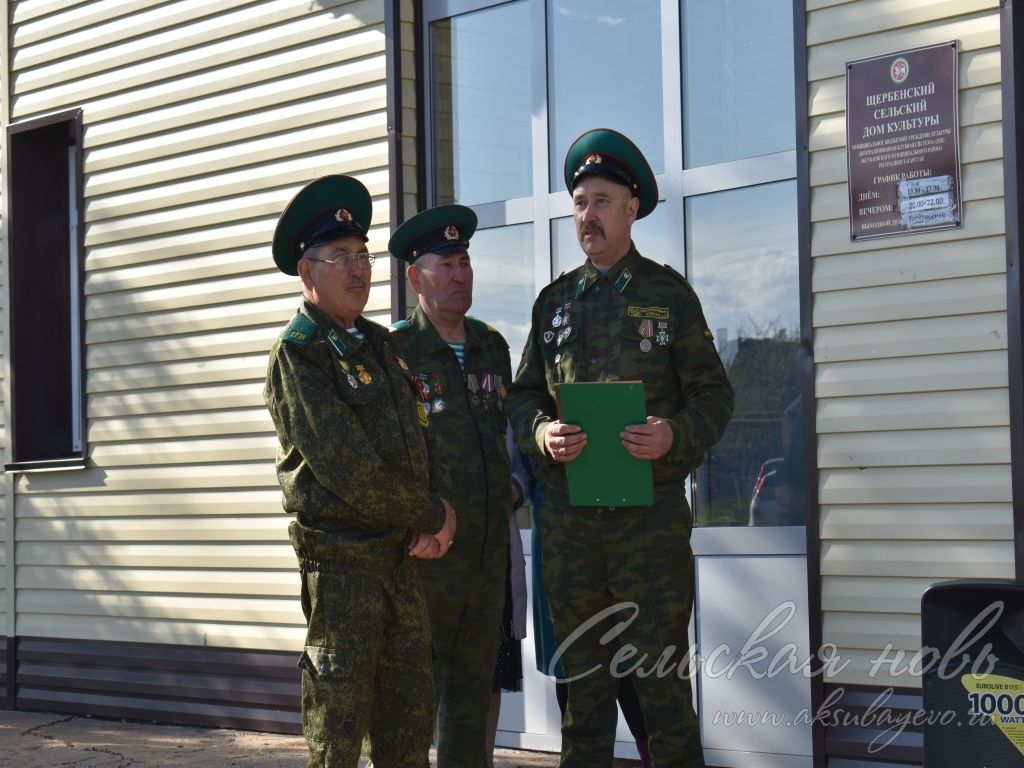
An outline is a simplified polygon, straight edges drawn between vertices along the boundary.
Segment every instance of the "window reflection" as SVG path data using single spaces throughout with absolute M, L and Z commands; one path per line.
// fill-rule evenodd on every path
M 509 345 L 513 374 L 517 370 L 522 350 L 530 330 L 532 305 L 535 297 L 535 289 L 532 223 L 478 230 L 471 240 L 470 251 L 474 274 L 474 297 L 470 315 L 493 325 L 504 336 Z
M 694 167 L 792 149 L 795 145 L 794 116 L 793 25 L 792 0 L 731 0 L 727 2 L 709 2 L 705 0 L 684 0 L 682 10 L 684 61 L 683 135 L 686 167 Z
M 431 53 L 434 204 L 458 202 L 467 205 L 528 196 L 532 194 L 532 158 L 530 72 L 534 54 L 527 2 L 519 1 L 431 23 Z
M 632 0 L 628 4 L 617 0 L 552 0 L 548 4 L 548 31 L 550 150 L 551 182 L 553 191 L 564 188 L 563 166 L 566 153 L 573 140 L 587 130 L 597 127 L 613 128 L 627 135 L 642 150 L 655 173 L 664 171 L 662 90 L 661 25 L 660 0 Z
M 667 206 L 662 202 L 653 212 L 646 217 L 634 223 L 632 230 L 633 240 L 641 255 L 662 264 L 673 262 L 678 266 L 681 261 L 681 250 L 677 241 L 674 247 L 670 241 Z M 551 227 L 552 261 L 552 276 L 556 277 L 583 264 L 585 257 L 576 235 L 573 217 L 569 216 L 552 220 Z
M 695 507 L 697 525 L 800 525 L 804 522 L 802 412 L 798 369 L 799 317 L 796 186 L 790 181 L 689 198 L 686 204 L 686 229 L 692 279 L 736 395 L 734 416 L 722 440 L 709 453 L 696 478 Z

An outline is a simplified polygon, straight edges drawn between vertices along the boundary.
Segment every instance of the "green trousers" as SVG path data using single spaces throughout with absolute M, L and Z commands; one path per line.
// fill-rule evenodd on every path
M 486 563 L 484 569 L 445 568 L 443 561 L 419 563 L 427 602 L 434 656 L 433 669 L 437 708 L 437 768 L 484 768 L 486 764 L 486 733 L 488 709 L 501 634 L 500 626 L 505 598 L 506 557 Z
M 299 662 L 302 673 L 302 723 L 309 750 L 308 768 L 357 768 L 365 734 L 369 737 L 372 762 L 383 768 L 427 768 L 433 728 L 432 687 L 429 632 L 425 601 L 414 564 L 407 557 L 392 573 L 303 573 L 301 598 L 308 625 L 305 649 Z
M 617 719 L 616 699 L 621 674 L 639 663 L 634 682 L 648 732 L 651 755 L 656 768 L 704 768 L 698 721 L 693 708 L 688 662 L 688 625 L 693 602 L 694 566 L 689 540 L 693 520 L 681 490 L 657 494 L 654 506 L 639 508 L 588 508 L 564 506 L 547 499 L 540 520 L 543 542 L 544 579 L 562 663 L 568 680 L 568 705 L 562 728 L 561 768 L 611 768 Z

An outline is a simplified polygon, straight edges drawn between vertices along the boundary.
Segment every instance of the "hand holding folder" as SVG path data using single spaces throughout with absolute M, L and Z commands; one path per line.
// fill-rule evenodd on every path
M 626 425 L 645 423 L 647 418 L 643 383 L 638 381 L 580 382 L 555 385 L 559 419 L 562 423 L 579 425 L 588 436 L 587 445 L 576 459 L 566 465 L 570 503 L 575 506 L 647 506 L 653 503 L 653 488 L 650 462 L 632 457 L 623 447 L 620 434 Z

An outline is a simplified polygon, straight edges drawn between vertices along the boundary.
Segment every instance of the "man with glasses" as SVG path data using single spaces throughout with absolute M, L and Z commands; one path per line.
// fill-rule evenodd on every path
M 684 480 L 721 436 L 732 414 L 733 394 L 695 292 L 678 272 L 642 257 L 631 240 L 631 225 L 654 210 L 658 197 L 655 177 L 642 153 L 626 136 L 601 128 L 581 135 L 568 150 L 564 167 L 578 239 L 587 259 L 581 266 L 559 277 L 542 291 L 533 307 L 532 326 L 508 401 L 511 422 L 523 451 L 531 458 L 546 495 L 541 521 L 544 581 L 568 689 L 567 711 L 563 720 L 561 766 L 588 768 L 611 765 L 616 723 L 616 698 L 622 673 L 641 668 L 634 681 L 649 737 L 649 749 L 655 767 L 694 768 L 704 765 L 698 724 L 692 705 L 686 658 L 694 576 L 689 539 L 693 522 L 684 493 Z M 579 507 L 570 504 L 565 467 L 587 449 L 587 436 L 578 426 L 559 422 L 554 385 L 564 382 L 594 382 L 636 380 L 644 383 L 648 418 L 644 424 L 625 426 L 619 439 L 632 457 L 652 462 L 654 501 L 649 507 Z
M 523 500 L 526 478 L 511 482 L 503 399 L 511 379 L 509 348 L 501 334 L 486 324 L 466 315 L 473 301 L 473 270 L 468 249 L 478 221 L 474 211 L 461 205 L 444 205 L 419 213 L 397 228 L 388 244 L 393 256 L 408 263 L 407 276 L 419 300 L 412 316 L 392 326 L 392 341 L 421 383 L 430 413 L 430 427 L 444 452 L 453 476 L 453 503 L 459 511 L 459 538 L 445 559 L 419 563 L 428 605 L 434 654 L 434 678 L 438 703 L 438 765 L 444 768 L 482 768 L 486 765 L 487 715 L 499 645 L 509 556 L 509 517 L 515 496 Z
M 278 435 L 277 469 L 285 511 L 295 516 L 288 529 L 301 571 L 301 602 L 308 626 L 301 658 L 303 731 L 309 745 L 309 768 L 356 768 L 365 734 L 369 736 L 372 759 L 376 765 L 426 768 L 434 720 L 428 617 L 415 560 L 444 557 L 454 541 L 455 515 L 447 500 L 451 481 L 427 430 L 426 406 L 415 378 L 389 345 L 388 331 L 360 315 L 368 300 L 373 257 L 365 250 L 372 209 L 369 191 L 355 178 L 336 175 L 318 179 L 305 186 L 286 207 L 277 224 L 271 249 L 278 269 L 301 280 L 304 301 L 271 349 L 264 396 Z

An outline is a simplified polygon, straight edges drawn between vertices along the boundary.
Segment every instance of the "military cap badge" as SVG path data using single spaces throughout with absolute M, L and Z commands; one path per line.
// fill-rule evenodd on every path
M 613 129 L 599 128 L 585 132 L 573 142 L 566 155 L 563 170 L 566 187 L 571 193 L 581 178 L 591 174 L 604 177 L 629 188 L 640 201 L 637 213 L 638 219 L 649 215 L 657 205 L 658 195 L 656 178 L 646 159 L 635 144 L 627 137 Z
M 368 190 L 357 178 L 341 175 L 330 175 L 313 180 L 299 190 L 285 208 L 278 220 L 273 236 L 272 251 L 275 264 L 285 274 L 298 275 L 297 263 L 307 249 L 341 237 L 356 236 L 367 241 L 366 233 L 372 218 L 372 202 Z
M 445 256 L 455 253 L 468 253 L 469 240 L 476 230 L 478 221 L 475 212 L 466 206 L 451 204 L 438 206 L 417 213 L 398 227 L 389 239 L 388 249 L 395 257 L 411 264 L 424 254 L 430 253 Z

